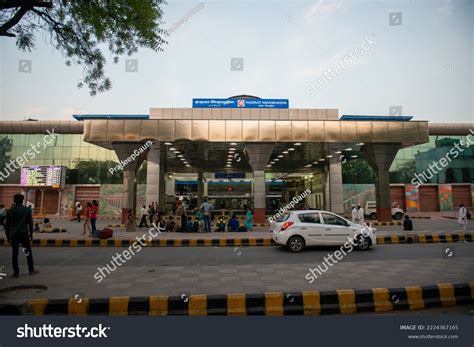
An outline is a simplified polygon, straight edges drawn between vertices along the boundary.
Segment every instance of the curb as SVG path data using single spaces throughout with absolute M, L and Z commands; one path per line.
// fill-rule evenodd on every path
M 198 316 L 215 315 L 230 316 L 263 315 L 269 316 L 302 315 L 308 316 L 317 315 L 342 314 L 351 314 L 365 312 L 384 312 L 404 310 L 414 310 L 435 307 L 474 304 L 474 282 L 457 284 L 443 283 L 430 286 L 410 286 L 398 288 L 375 288 L 363 290 L 346 289 L 326 291 L 280 292 L 270 292 L 259 294 L 194 295 L 168 296 L 130 297 L 126 296 L 97 299 L 84 298 L 78 299 L 32 299 L 23 304 L 6 304 L 0 305 L 0 315 L 70 315 L 74 316 L 97 315 L 123 316 L 130 315 L 171 316 Z
M 222 239 L 218 238 L 192 239 L 165 239 L 145 240 L 146 246 L 157 247 L 204 247 L 208 246 L 219 247 L 228 247 L 243 246 L 247 247 L 258 246 L 274 246 L 279 245 L 272 240 L 274 239 L 268 238 L 228 238 Z M 463 242 L 472 242 L 474 239 L 474 233 L 467 233 L 465 234 L 449 234 L 409 235 L 397 235 L 377 236 L 377 244 L 399 244 L 422 243 L 440 243 Z M 31 244 L 32 246 L 49 247 L 128 247 L 132 246 L 136 239 L 77 239 L 72 240 L 64 239 L 34 239 Z M 0 246 L 9 246 L 10 244 L 4 239 L 0 239 Z
M 125 224 L 110 224 L 106 226 L 108 227 L 119 228 L 124 228 L 125 226 Z M 253 224 L 254 227 L 264 227 L 269 226 L 269 224 Z M 139 225 L 135 225 L 136 228 L 139 228 Z M 211 224 L 211 227 L 215 227 L 216 226 Z M 150 227 L 149 225 L 148 227 Z
M 404 224 L 401 222 L 372 222 L 372 226 L 401 226 Z M 107 227 L 122 228 L 126 227 L 125 226 L 125 224 L 108 224 Z M 256 227 L 268 227 L 271 226 L 267 223 L 254 223 L 253 226 Z M 138 225 L 136 225 L 136 228 L 138 228 Z

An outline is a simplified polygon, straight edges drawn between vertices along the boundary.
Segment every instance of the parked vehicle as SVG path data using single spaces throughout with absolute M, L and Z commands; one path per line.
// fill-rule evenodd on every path
M 376 220 L 377 219 L 376 206 L 376 202 L 374 201 L 367 201 L 365 205 L 364 213 L 365 215 L 366 216 L 372 220 Z M 394 206 L 391 209 L 391 213 L 393 218 L 397 220 L 401 220 L 405 214 L 403 210 L 398 207 Z
M 373 232 L 375 229 L 369 229 L 365 226 L 356 224 L 329 211 L 317 210 L 303 210 L 301 211 L 292 211 L 282 216 L 274 223 L 270 224 L 270 229 L 273 233 L 273 240 L 277 243 L 286 247 L 293 252 L 301 252 L 306 246 L 321 245 L 344 245 L 352 237 L 356 242 L 356 248 L 360 250 L 366 250 L 376 243 L 376 237 Z

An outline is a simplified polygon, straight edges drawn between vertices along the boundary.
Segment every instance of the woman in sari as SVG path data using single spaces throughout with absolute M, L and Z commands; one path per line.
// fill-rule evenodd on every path
M 245 223 L 244 225 L 247 230 L 247 231 L 251 231 L 253 227 L 253 213 L 251 208 L 248 208 L 246 214 Z

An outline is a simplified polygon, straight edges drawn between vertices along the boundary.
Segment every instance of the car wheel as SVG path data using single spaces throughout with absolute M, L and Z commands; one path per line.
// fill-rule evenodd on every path
M 376 220 L 377 218 L 377 216 L 375 212 L 371 212 L 369 216 L 371 220 Z
M 403 216 L 404 215 L 400 212 L 397 212 L 394 216 L 395 219 L 397 220 L 401 220 Z
M 292 252 L 300 252 L 304 249 L 305 245 L 305 242 L 303 238 L 299 236 L 293 236 L 288 240 L 287 245 L 288 249 Z
M 363 251 L 367 250 L 370 248 L 371 244 L 371 242 L 369 238 L 362 235 L 358 235 L 356 239 L 357 249 Z

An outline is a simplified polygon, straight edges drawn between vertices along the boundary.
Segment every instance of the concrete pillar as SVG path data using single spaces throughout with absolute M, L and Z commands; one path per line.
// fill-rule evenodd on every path
M 204 189 L 203 172 L 199 170 L 197 179 L 198 183 L 197 202 L 197 206 L 200 207 L 202 203 L 204 194 Z
M 254 213 L 254 219 L 255 223 L 265 223 L 266 219 L 265 184 L 265 168 L 269 161 L 275 144 L 268 144 L 264 143 L 254 144 L 245 144 L 245 151 L 248 157 L 249 163 L 253 171 L 253 187 Z
M 147 159 L 147 173 L 146 196 L 146 205 L 148 206 L 153 202 L 157 202 L 160 209 L 164 210 L 165 196 L 165 185 L 164 187 L 166 171 L 166 152 L 167 148 L 158 144 L 154 144 L 149 151 Z
M 361 147 L 361 151 L 365 156 L 370 165 L 374 171 L 375 175 L 375 190 L 377 209 L 377 217 L 378 221 L 392 221 L 391 208 L 390 183 L 389 174 L 389 169 L 398 151 L 402 146 L 399 144 L 373 144 L 367 144 Z
M 341 161 L 338 155 L 333 154 L 333 157 L 329 159 L 327 176 L 326 177 L 326 206 L 334 213 L 340 214 L 344 213 L 343 200 L 343 189 L 342 172 L 342 168 Z M 331 144 L 329 144 L 328 152 L 332 154 L 337 151 L 337 147 L 336 147 Z
M 129 208 L 135 213 L 136 211 L 136 174 L 139 168 L 148 154 L 149 148 L 144 149 L 143 147 L 144 143 L 140 142 L 114 143 L 112 145 L 120 162 L 123 166 L 123 183 L 122 206 L 122 223 L 125 223 Z

